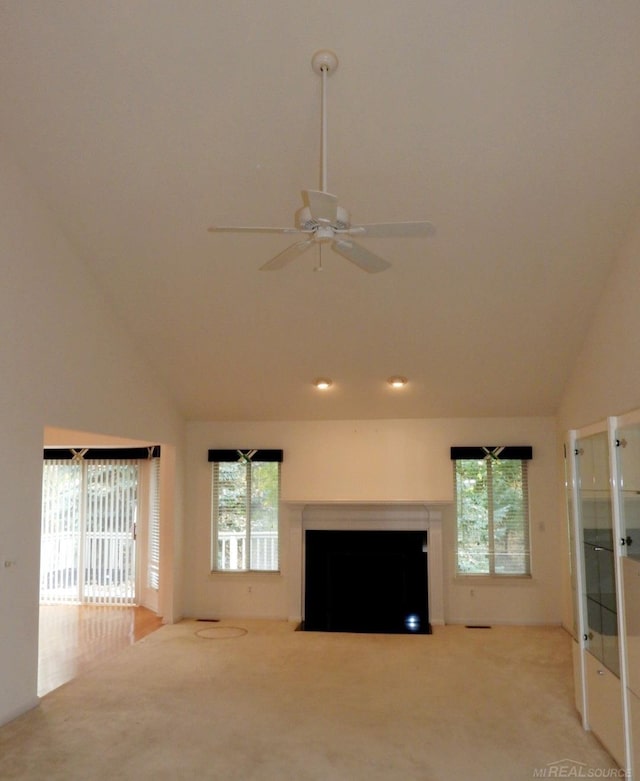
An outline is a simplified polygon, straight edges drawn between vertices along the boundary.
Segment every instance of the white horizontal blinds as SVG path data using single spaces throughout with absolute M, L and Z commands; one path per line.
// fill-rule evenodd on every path
M 247 500 L 250 475 L 249 464 L 243 461 L 213 463 L 212 500 L 213 515 L 216 543 L 214 568 L 222 570 L 247 570 L 247 534 L 250 527 L 248 520 L 250 504 Z
M 79 542 L 82 464 L 76 461 L 51 459 L 45 461 L 43 467 L 40 590 L 40 600 L 44 603 L 77 603 L 80 599 L 78 577 Z
M 278 547 L 278 516 L 280 485 L 280 464 L 269 462 L 254 462 L 250 465 L 251 481 L 250 542 L 250 562 L 252 570 L 277 570 L 279 566 Z
M 155 590 L 159 590 L 160 554 L 160 458 L 152 458 L 150 468 L 150 505 L 148 535 L 147 566 L 147 587 Z
M 510 575 L 530 574 L 529 528 L 528 509 L 528 474 L 527 461 L 507 460 L 490 460 L 487 467 L 491 473 L 491 482 L 493 493 L 493 538 L 494 542 L 493 569 L 495 574 Z
M 87 517 L 84 544 L 84 600 L 96 604 L 112 605 L 133 604 L 135 600 L 135 528 L 138 506 L 138 465 L 136 461 L 124 460 L 87 461 L 87 487 L 86 491 Z
M 278 519 L 279 510 L 281 450 L 209 450 L 209 460 L 212 464 L 212 569 L 223 571 L 243 571 L 252 570 L 277 571 L 279 567 Z
M 459 574 L 525 575 L 530 573 L 530 556 L 528 502 L 528 476 L 527 461 L 518 459 L 504 459 L 488 456 L 482 459 L 455 459 L 454 464 L 457 522 L 457 570 Z

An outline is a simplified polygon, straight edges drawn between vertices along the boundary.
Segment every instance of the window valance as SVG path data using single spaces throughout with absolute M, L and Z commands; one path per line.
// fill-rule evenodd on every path
M 532 460 L 532 446 L 457 446 L 451 448 L 451 460 L 482 460 L 487 458 L 505 460 Z
M 44 459 L 71 460 L 143 460 L 161 457 L 160 456 L 161 449 L 159 445 L 147 447 L 117 448 L 45 448 L 43 452 Z
M 210 449 L 208 452 L 208 461 L 217 463 L 230 462 L 283 462 L 283 450 L 279 449 L 244 449 Z

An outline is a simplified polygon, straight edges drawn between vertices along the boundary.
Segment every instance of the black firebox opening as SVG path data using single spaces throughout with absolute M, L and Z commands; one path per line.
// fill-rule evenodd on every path
M 347 531 L 307 530 L 305 538 L 305 602 L 304 631 L 429 634 L 431 630 L 428 613 L 427 558 L 426 531 Z

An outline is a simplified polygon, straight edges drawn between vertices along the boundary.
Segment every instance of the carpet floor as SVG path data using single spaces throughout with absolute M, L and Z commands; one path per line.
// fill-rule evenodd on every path
M 573 700 L 570 637 L 558 627 L 498 627 L 472 630 L 457 626 L 436 627 L 432 636 L 334 634 L 296 632 L 288 622 L 246 621 L 207 623 L 188 620 L 160 629 L 43 698 L 38 707 L 0 729 L 0 778 L 57 781 L 145 780 L 294 781 L 520 781 L 549 776 L 549 767 L 576 765 L 599 777 L 611 777 L 616 764 L 593 736 L 582 729 Z

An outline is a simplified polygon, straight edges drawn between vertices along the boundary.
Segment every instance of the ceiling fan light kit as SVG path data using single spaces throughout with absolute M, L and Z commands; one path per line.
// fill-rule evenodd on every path
M 314 386 L 319 390 L 327 390 L 333 385 L 332 380 L 325 378 L 317 378 L 314 382 Z
M 321 248 L 323 244 L 329 244 L 332 250 L 368 273 L 378 273 L 390 267 L 391 263 L 352 240 L 352 237 L 422 237 L 431 235 L 436 231 L 431 223 L 424 221 L 381 223 L 352 225 L 349 212 L 338 204 L 338 198 L 327 190 L 327 114 L 326 85 L 327 79 L 338 67 L 338 57 L 331 50 L 318 50 L 312 57 L 312 69 L 320 76 L 322 84 L 321 105 L 322 124 L 321 143 L 321 173 L 320 190 L 302 190 L 303 206 L 295 215 L 295 228 L 237 226 L 233 227 L 211 226 L 209 232 L 239 232 L 301 234 L 304 238 L 298 240 L 260 267 L 264 271 L 280 270 L 316 244 Z M 321 263 L 315 270 L 322 269 Z
M 393 376 L 388 378 L 387 383 L 393 388 L 402 388 L 406 385 L 408 381 L 406 377 L 400 376 Z

